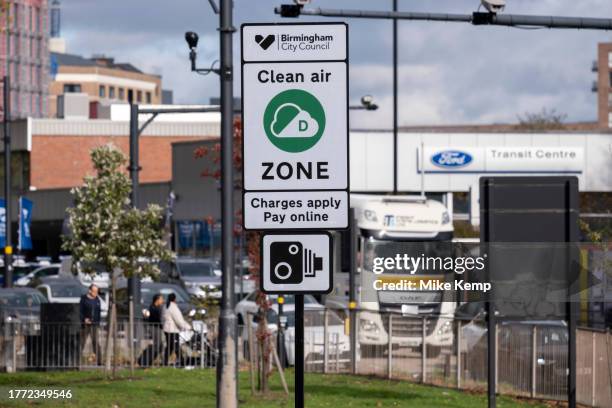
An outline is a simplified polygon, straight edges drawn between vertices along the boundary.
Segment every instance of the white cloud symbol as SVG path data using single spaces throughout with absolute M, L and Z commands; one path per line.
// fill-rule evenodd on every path
M 292 103 L 285 103 L 277 108 L 274 115 L 274 118 L 271 124 L 271 131 L 277 138 L 308 138 L 313 137 L 319 132 L 319 123 L 306 111 L 301 109 L 299 106 Z M 284 128 L 276 134 L 275 129 L 279 113 L 285 109 L 297 110 L 298 112 Z

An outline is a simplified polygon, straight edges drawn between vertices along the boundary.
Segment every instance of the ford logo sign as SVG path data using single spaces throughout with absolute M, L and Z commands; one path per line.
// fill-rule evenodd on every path
M 431 160 L 433 164 L 439 167 L 448 168 L 454 168 L 463 167 L 471 163 L 473 159 L 471 155 L 467 153 L 461 151 L 451 150 L 446 151 L 442 151 L 437 153 L 432 156 Z

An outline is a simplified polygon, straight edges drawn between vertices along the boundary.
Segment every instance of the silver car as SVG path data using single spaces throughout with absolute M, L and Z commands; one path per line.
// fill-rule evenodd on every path
M 177 277 L 190 295 L 202 298 L 210 297 L 217 298 L 221 298 L 221 271 L 215 261 L 204 259 L 194 259 L 189 258 L 185 259 L 178 259 L 176 262 L 176 269 Z

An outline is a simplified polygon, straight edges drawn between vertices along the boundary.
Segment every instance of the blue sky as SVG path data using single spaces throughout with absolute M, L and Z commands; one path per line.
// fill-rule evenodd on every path
M 603 31 L 553 30 L 527 30 L 499 27 L 475 27 L 464 23 L 403 22 L 399 23 L 399 53 L 400 125 L 428 125 L 515 122 L 518 115 L 547 108 L 567 114 L 570 121 L 596 120 L 596 96 L 591 91 L 591 83 L 597 78 L 590 70 L 598 42 L 612 41 L 612 33 Z M 124 1 L 62 0 L 62 35 L 66 38 L 69 52 L 87 56 L 102 53 L 133 64 L 146 71 L 163 75 L 163 87 L 173 89 L 176 103 L 206 103 L 211 96 L 218 96 L 217 76 L 200 77 L 189 72 L 188 53 L 183 37 L 185 31 L 192 30 L 200 33 L 199 64 L 203 66 L 218 58 L 217 20 L 206 0 L 128 0 Z M 363 94 L 372 94 L 381 108 L 376 112 L 354 112 L 351 117 L 351 126 L 361 128 L 391 128 L 392 62 L 391 21 L 348 20 L 350 29 L 350 99 L 356 103 Z M 507 0 L 506 13 L 580 16 L 612 18 L 612 0 Z M 235 23 L 281 21 L 273 12 L 275 6 L 291 0 L 235 0 Z M 469 13 L 478 8 L 479 0 L 399 0 L 400 10 Z M 391 8 L 391 0 L 311 0 L 314 7 L 383 10 Z M 239 38 L 235 38 L 235 64 L 239 81 Z M 317 18 L 303 18 L 299 21 L 317 21 Z

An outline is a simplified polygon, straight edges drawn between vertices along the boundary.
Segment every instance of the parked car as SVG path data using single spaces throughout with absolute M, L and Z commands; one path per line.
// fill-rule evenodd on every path
M 15 283 L 20 279 L 25 276 L 38 267 L 38 263 L 27 262 L 22 258 L 15 258 L 12 263 L 13 269 L 13 283 L 17 284 Z M 0 286 L 4 286 L 4 274 L 0 274 Z M 0 256 L 0 269 L 4 269 L 4 263 L 2 258 Z
M 21 325 L 22 332 L 31 333 L 37 332 L 40 328 L 40 308 L 42 303 L 47 303 L 47 299 L 34 289 L 30 288 L 2 288 L 0 291 L 0 316 L 2 323 L 12 323 Z
M 15 285 L 20 286 L 27 286 L 33 284 L 37 286 L 39 280 L 46 277 L 55 276 L 59 276 L 60 270 L 60 264 L 52 264 L 47 266 L 42 266 L 37 268 L 25 275 L 19 278 L 15 281 Z
M 82 295 L 86 294 L 88 290 L 86 286 L 82 285 L 79 280 L 73 277 L 45 277 L 47 278 L 42 278 L 40 283 L 36 288 L 39 292 L 43 294 L 50 303 L 64 303 L 79 304 Z M 104 318 L 108 315 L 108 294 L 100 289 L 99 295 L 101 302 L 101 317 Z
M 101 289 L 108 289 L 110 285 L 110 273 L 101 265 L 93 265 L 89 266 L 93 269 L 93 273 L 86 272 L 82 265 L 77 265 L 76 277 L 82 285 L 87 287 L 93 283 Z M 61 258 L 60 275 L 65 276 L 74 276 L 74 273 L 72 269 L 72 256 Z
M 312 295 L 304 295 L 304 330 L 305 344 L 304 353 L 305 361 L 310 364 L 323 364 L 324 342 L 324 315 L 325 307 L 316 301 Z M 341 357 L 341 363 L 349 363 L 350 341 L 345 331 L 344 321 L 331 309 L 328 313 L 328 354 Z M 284 331 L 285 362 L 289 365 L 295 365 L 295 299 L 293 295 L 284 295 L 283 316 L 287 320 L 280 322 Z M 258 307 L 255 301 L 256 292 L 252 292 L 235 306 L 238 321 L 238 325 L 242 327 L 243 349 L 248 356 L 248 334 L 247 319 L 251 320 L 252 330 L 256 331 L 258 323 L 257 313 Z M 269 330 L 274 334 L 278 331 L 279 323 L 277 295 L 267 295 L 272 304 L 266 318 Z
M 202 298 L 209 296 L 215 298 L 221 298 L 221 271 L 217 262 L 205 259 L 183 258 L 176 259 L 176 279 L 178 279 L 190 295 L 196 296 Z
M 566 368 L 568 341 L 568 333 L 566 321 L 558 320 L 531 320 L 507 321 L 499 320 L 498 325 L 497 354 L 500 362 L 498 366 L 498 375 L 501 381 L 514 375 L 518 367 L 530 368 L 535 365 L 537 392 L 546 395 L 565 391 L 558 389 L 566 387 Z M 469 376 L 474 379 L 486 378 L 486 365 L 482 364 L 480 358 L 487 353 L 487 329 L 485 317 L 485 308 L 483 302 L 472 302 L 461 305 L 455 313 L 456 317 L 461 319 L 465 322 L 462 326 L 462 343 L 461 352 L 466 354 Z M 528 377 L 520 377 L 523 382 L 520 386 L 527 390 L 532 380 Z M 536 335 L 535 341 L 536 349 L 532 350 L 534 327 Z
M 198 307 L 191 301 L 191 297 L 187 291 L 179 285 L 165 282 L 141 282 L 141 306 L 143 314 L 145 314 L 155 294 L 162 294 L 166 300 L 170 293 L 176 294 L 176 302 L 178 307 L 186 318 L 197 319 L 202 318 L 206 311 Z M 123 280 L 119 282 L 117 290 L 117 310 L 118 316 L 127 317 L 129 314 L 128 293 L 127 282 Z
M 221 298 L 222 274 L 222 270 L 219 261 L 214 259 L 179 257 L 170 264 L 166 263 L 160 266 L 161 271 L 160 280 L 166 282 L 176 283 L 184 287 L 189 294 L 201 298 L 209 297 L 217 299 Z M 234 290 L 238 298 L 242 298 L 241 294 L 248 294 L 255 290 L 255 283 L 248 271 L 248 267 L 238 263 L 235 267 L 235 283 Z
M 249 269 L 251 267 L 243 262 L 242 264 L 235 264 L 235 292 L 239 300 L 243 298 L 252 292 L 256 290 L 256 281 L 253 275 L 251 275 Z

